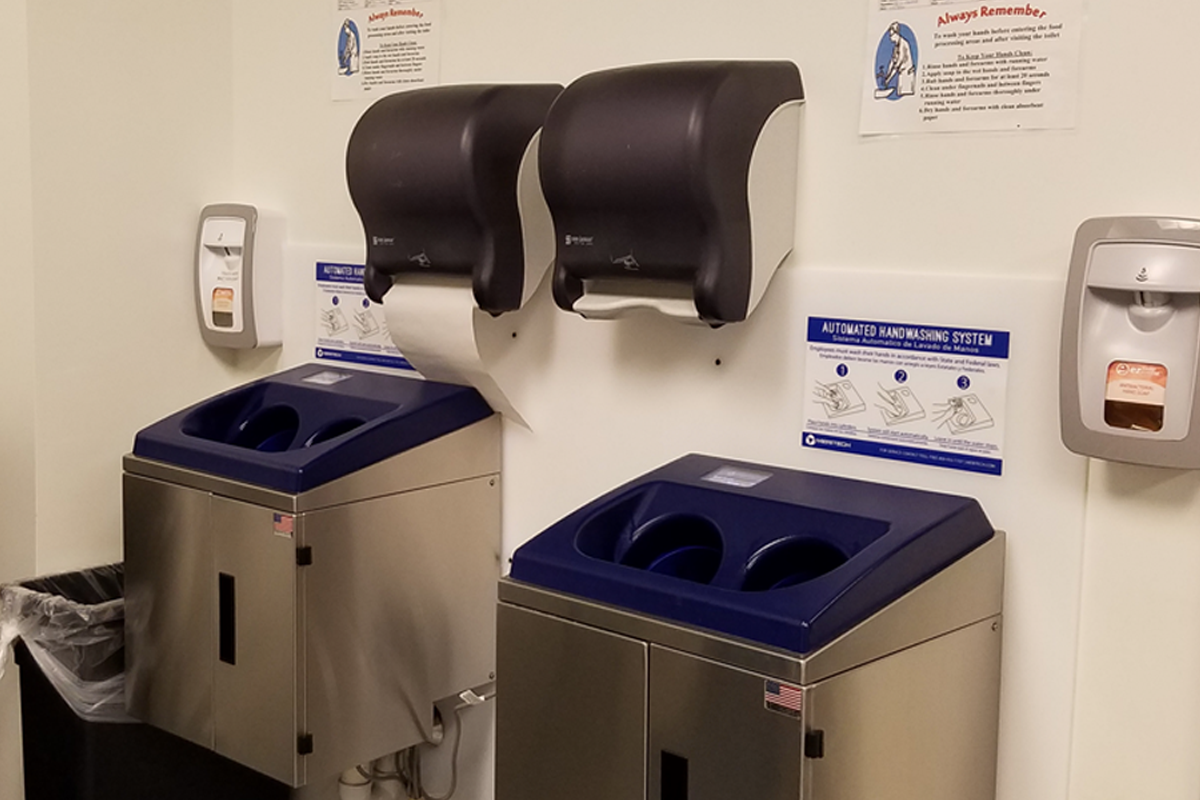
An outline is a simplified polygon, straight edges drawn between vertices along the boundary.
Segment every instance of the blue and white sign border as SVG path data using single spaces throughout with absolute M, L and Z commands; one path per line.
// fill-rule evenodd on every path
M 366 297 L 363 281 L 364 265 L 322 261 L 316 261 L 315 281 L 317 319 L 314 355 L 318 360 L 410 371 L 414 369 L 391 341 L 385 318 L 380 307 L 372 305 Z
M 808 319 L 804 411 L 800 446 L 997 476 L 1002 475 L 1004 426 L 1010 334 L 1006 331 L 873 320 L 813 316 Z

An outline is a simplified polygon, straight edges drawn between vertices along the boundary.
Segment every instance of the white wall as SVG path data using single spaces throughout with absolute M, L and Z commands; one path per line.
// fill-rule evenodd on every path
M 1077 800 L 1134 797 L 1195 798 L 1200 792 L 1200 765 L 1195 756 L 1200 737 L 1200 689 L 1195 676 L 1200 673 L 1200 584 L 1195 577 L 1200 573 L 1200 474 L 1093 462 L 1089 475 L 1088 528 L 1072 782 Z
M 1200 565 L 1200 487 L 1197 474 L 1093 462 L 1088 475 L 1086 546 L 1072 775 L 1072 800 L 1103 800 L 1126 797 L 1193 798 L 1200 794 L 1200 772 L 1194 755 L 1200 747 L 1200 694 L 1195 677 L 1200 667 L 1200 601 L 1195 576 Z M 1117 213 L 1156 213 L 1200 218 L 1200 160 L 1190 153 L 1189 139 L 1200 120 L 1196 105 L 1178 101 L 1188 90 L 1187 60 L 1188 30 L 1200 23 L 1200 8 L 1187 2 L 1158 2 L 1140 7 L 1114 2 L 1091 5 L 1085 39 L 1084 98 L 1081 185 L 1068 184 L 1037 204 L 1039 209 L 1050 206 L 1058 195 L 1069 196 L 1083 217 Z M 1136 67 L 1109 56 L 1118 49 L 1133 54 Z M 1174 18 L 1170 25 L 1151 21 L 1160 14 Z
M 1067 454 L 1056 437 L 1056 314 L 1073 228 L 1086 216 L 1142 212 L 1200 217 L 1200 163 L 1191 146 L 1200 113 L 1191 102 L 1191 33 L 1200 28 L 1200 6 L 1180 0 L 1090 2 L 1083 42 L 1079 125 L 1067 132 L 859 138 L 857 128 L 866 0 L 765 0 L 757 4 L 618 0 L 605 4 L 444 0 L 443 82 L 570 80 L 586 71 L 627 63 L 698 57 L 790 58 L 800 65 L 806 84 L 797 247 L 753 320 L 717 331 L 686 329 L 652 318 L 618 323 L 585 322 L 554 310 L 544 288 L 527 311 L 497 320 L 486 337 L 503 384 L 534 428 L 505 427 L 505 546 L 509 549 L 590 497 L 687 449 L 975 494 L 1010 537 L 1000 800 L 1148 797 L 1182 800 L 1200 792 L 1200 693 L 1191 677 L 1200 665 L 1200 590 L 1192 577 L 1200 563 L 1200 480 L 1191 474 L 1098 464 Z M 189 274 L 196 210 L 205 203 L 235 198 L 285 211 L 293 243 L 343 250 L 361 247 L 359 225 L 345 192 L 342 165 L 346 138 L 364 105 L 330 101 L 332 0 L 229 0 L 156 9 L 127 1 L 63 7 L 9 0 L 0 6 L 0 210 L 15 253 L 0 269 L 31 303 L 0 318 L 11 342 L 32 328 L 34 349 L 7 354 L 12 389 L 0 396 L 1 477 L 0 576 L 67 569 L 120 558 L 119 461 L 139 427 L 184 404 L 297 359 L 300 350 L 233 357 L 207 350 L 196 333 Z M 802 321 L 807 314 L 882 313 L 898 320 L 979 325 L 1014 331 L 1005 476 L 998 479 L 801 451 L 796 443 L 804 388 Z M 11 710 L 0 685 L 0 800 L 12 761 Z M 302 298 L 309 279 L 302 263 L 287 276 L 289 297 Z M 478 763 L 464 781 L 464 799 L 487 794 Z M 37 560 L 30 550 L 35 510 Z
M 0 137 L 0 241 L 5 242 L 5 258 L 0 261 L 0 284 L 5 287 L 4 313 L 0 314 L 0 338 L 7 342 L 0 406 L 0 510 L 0 584 L 35 572 L 34 484 L 34 300 L 33 241 L 32 237 L 27 30 L 24 3 L 2 2 L 0 6 Z M 22 795 L 17 677 L 15 668 L 0 678 L 0 800 L 18 800 Z
M 5 111 L 0 117 L 0 240 L 5 241 L 5 258 L 0 261 L 0 282 L 5 288 L 4 314 L 0 314 L 0 338 L 14 346 L 6 347 L 4 392 L 0 392 L 0 451 L 5 455 L 0 462 L 0 506 L 6 510 L 0 517 L 0 583 L 32 573 L 34 562 L 34 341 L 34 281 L 31 194 L 29 97 L 25 5 L 6 2 L 0 6 L 0 105 Z
M 38 571 L 49 572 L 120 560 L 120 456 L 131 448 L 133 433 L 148 422 L 241 378 L 271 368 L 270 356 L 239 360 L 207 348 L 196 334 L 190 271 L 198 210 L 206 203 L 226 200 L 233 180 L 231 3 L 227 0 L 159 8 L 128 1 L 64 7 L 29 2 L 29 34 L 36 298 Z

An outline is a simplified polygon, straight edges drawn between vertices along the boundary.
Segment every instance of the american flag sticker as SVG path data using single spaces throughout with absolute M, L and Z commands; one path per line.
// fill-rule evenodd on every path
M 764 681 L 764 704 L 766 709 L 797 718 L 801 718 L 803 691 L 801 687 L 791 685 L 768 679 Z
M 292 538 L 294 533 L 294 515 L 275 513 L 273 517 L 273 529 L 275 535 L 287 538 Z

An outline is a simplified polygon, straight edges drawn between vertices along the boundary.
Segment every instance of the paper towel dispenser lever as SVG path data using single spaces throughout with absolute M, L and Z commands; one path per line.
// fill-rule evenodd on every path
M 536 166 L 536 135 L 554 98 L 563 88 L 557 84 L 444 86 L 400 92 L 380 99 L 363 114 L 352 133 L 347 146 L 346 169 L 349 192 L 363 224 L 367 243 L 365 281 L 367 296 L 379 303 L 396 280 L 417 279 L 422 275 L 455 276 L 470 282 L 479 307 L 494 314 L 516 309 L 531 294 L 541 273 L 526 275 L 526 262 L 539 262 L 543 273 L 553 257 L 552 230 L 539 187 Z
M 554 222 L 557 253 L 553 275 L 553 295 L 559 307 L 590 317 L 612 318 L 633 309 L 650 308 L 676 318 L 715 325 L 744 320 L 758 304 L 775 269 L 793 247 L 800 110 L 804 95 L 797 65 L 784 61 L 671 62 L 621 68 L 585 75 L 568 86 L 551 107 L 543 129 L 539 156 L 543 190 Z

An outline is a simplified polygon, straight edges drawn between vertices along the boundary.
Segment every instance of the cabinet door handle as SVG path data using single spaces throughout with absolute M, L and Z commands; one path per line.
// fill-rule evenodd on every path
M 805 734 L 804 741 L 804 754 L 807 758 L 814 759 L 819 759 L 824 758 L 825 746 L 825 734 L 824 730 L 818 729 L 809 731 Z
M 662 750 L 660 756 L 661 800 L 688 800 L 688 759 Z
M 236 636 L 236 599 L 235 580 L 234 576 L 224 573 L 218 573 L 218 599 L 219 603 L 218 616 L 219 630 L 218 634 L 219 660 L 232 665 L 236 664 L 237 641 Z

